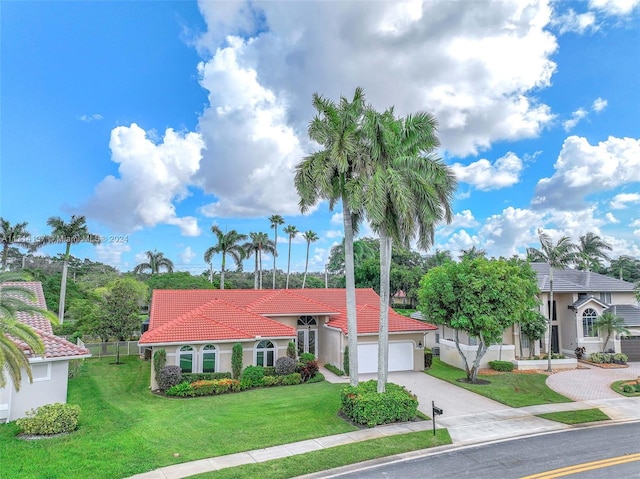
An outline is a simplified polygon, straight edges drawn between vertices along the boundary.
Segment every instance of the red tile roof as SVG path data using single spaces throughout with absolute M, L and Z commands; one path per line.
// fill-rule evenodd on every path
M 297 290 L 154 290 L 151 305 L 149 330 L 142 335 L 140 343 L 151 344 L 195 341 L 214 341 L 251 339 L 259 337 L 296 337 L 296 330 L 268 317 L 275 316 L 328 315 L 330 319 L 327 325 L 341 329 L 346 335 L 346 289 L 303 289 Z M 378 332 L 379 297 L 373 289 L 356 289 L 358 334 Z M 389 309 L 389 332 L 436 330 L 436 326 L 399 315 Z
M 23 312 L 18 312 L 17 315 L 18 320 L 28 325 L 37 332 L 44 344 L 45 348 L 45 358 L 53 358 L 83 356 L 90 356 L 90 352 L 86 349 L 78 346 L 60 337 L 54 335 L 50 321 L 40 314 L 30 314 Z M 47 309 L 41 282 L 7 282 L 0 285 L 0 290 L 3 285 L 14 286 L 20 286 L 34 293 L 36 298 L 33 304 L 42 309 Z M 16 344 L 28 355 L 33 355 L 27 345 L 21 341 L 15 340 Z

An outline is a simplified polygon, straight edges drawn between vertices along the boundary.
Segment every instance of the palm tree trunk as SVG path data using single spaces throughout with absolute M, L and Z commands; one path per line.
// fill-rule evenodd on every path
M 258 252 L 256 249 L 255 254 L 255 260 L 254 279 L 254 289 L 257 290 L 258 288 Z
M 226 256 L 224 252 L 223 251 L 222 258 L 221 266 L 220 283 L 220 289 L 224 291 L 224 283 Z
M 343 210 L 343 218 L 345 238 L 345 269 L 346 291 L 347 324 L 348 334 L 349 362 L 349 367 L 350 385 L 354 387 L 358 385 L 358 363 L 356 301 L 355 281 L 354 272 L 353 239 L 353 226 L 351 213 L 343 196 L 342 202 Z
M 262 256 L 262 250 L 260 247 L 259 252 L 259 289 L 262 290 L 263 288 L 263 275 Z
M 386 389 L 387 378 L 388 374 L 388 354 L 389 346 L 388 341 L 389 337 L 388 330 L 389 286 L 389 280 L 391 256 L 392 244 L 392 238 L 386 234 L 386 232 L 383 227 L 380 232 L 380 310 L 379 327 L 378 350 L 378 372 L 377 393 L 384 393 Z
M 308 269 L 309 256 L 310 246 L 310 242 L 311 241 L 307 240 L 306 263 L 305 261 L 305 270 L 303 278 L 302 289 L 304 289 L 305 288 L 306 280 Z
M 2 270 L 6 270 L 7 268 L 7 262 L 9 245 L 5 243 L 4 245 L 3 243 L 2 262 Z
M 289 289 L 290 266 L 291 256 L 291 240 L 292 240 L 291 236 L 289 236 L 289 240 L 288 259 L 287 273 L 286 284 L 286 289 Z
M 65 307 L 66 293 L 66 287 L 68 270 L 68 266 L 70 254 L 70 249 L 71 243 L 67 243 L 63 266 L 63 270 L 62 277 L 60 293 L 59 306 L 59 310 L 58 317 L 60 326 L 63 324 Z
M 548 332 L 548 338 L 549 338 L 547 347 L 548 363 L 547 371 L 552 373 L 552 365 L 551 361 L 552 352 L 551 348 L 552 334 L 552 326 L 554 306 L 553 278 L 553 269 L 550 265 L 550 300 L 549 309 Z
M 273 274 L 272 289 L 276 290 L 276 262 L 277 242 L 277 225 L 275 228 L 275 234 L 273 258 Z

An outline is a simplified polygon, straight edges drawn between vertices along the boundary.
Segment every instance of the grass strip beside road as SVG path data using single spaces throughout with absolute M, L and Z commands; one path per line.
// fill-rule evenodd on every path
M 326 470 L 365 461 L 437 446 L 451 444 L 451 439 L 446 429 L 439 429 L 434 436 L 432 431 L 424 431 L 375 439 L 324 449 L 290 457 L 252 464 L 195 475 L 192 479 L 251 479 L 259 477 L 261 479 L 284 479 Z
M 546 384 L 547 375 L 541 374 L 502 373 L 493 375 L 479 375 L 480 379 L 488 380 L 491 384 L 470 384 L 457 381 L 466 377 L 465 371 L 444 363 L 438 358 L 433 358 L 432 367 L 426 371 L 427 374 L 506 405 L 514 408 L 544 404 L 572 402 L 572 400 L 553 391 Z
M 537 417 L 571 425 L 576 424 L 581 424 L 607 420 L 611 418 L 599 409 L 595 408 L 591 409 L 546 413 L 537 415 Z

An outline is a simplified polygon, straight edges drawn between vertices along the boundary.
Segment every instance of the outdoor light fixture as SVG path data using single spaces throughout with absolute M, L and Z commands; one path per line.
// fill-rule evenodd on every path
M 421 341 L 419 341 L 418 346 L 418 348 L 422 348 L 423 346 Z

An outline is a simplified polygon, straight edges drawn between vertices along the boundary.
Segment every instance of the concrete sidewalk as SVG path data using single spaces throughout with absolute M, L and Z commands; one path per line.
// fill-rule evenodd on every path
M 519 408 L 511 408 L 427 375 L 421 372 L 404 372 L 389 374 L 389 381 L 403 385 L 418 397 L 421 411 L 431 417 L 431 400 L 444 410 L 444 414 L 436 419 L 438 428 L 447 427 L 454 446 L 477 444 L 489 441 L 570 428 L 568 425 L 536 417 L 544 413 L 599 408 L 613 420 L 640 420 L 640 398 L 608 398 L 574 402 L 542 405 Z M 430 430 L 432 426 L 432 421 L 387 425 L 256 450 L 173 465 L 133 476 L 127 479 L 180 479 L 202 473 L 293 456 L 327 448 L 400 434 Z M 330 383 L 347 383 L 347 379 L 341 378 L 322 368 L 322 372 Z M 372 379 L 375 375 L 360 375 L 361 382 Z

